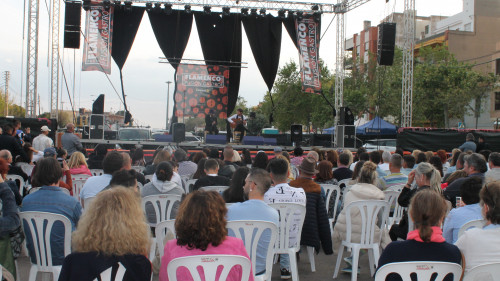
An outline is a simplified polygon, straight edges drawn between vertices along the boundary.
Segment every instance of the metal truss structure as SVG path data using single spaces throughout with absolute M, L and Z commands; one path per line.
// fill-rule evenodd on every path
M 402 80 L 402 94 L 401 117 L 401 127 L 412 127 L 412 107 L 413 85 L 414 50 L 415 42 L 415 0 L 404 0 L 404 34 Z
M 29 0 L 28 15 L 27 56 L 26 97 L 26 117 L 36 117 L 37 92 L 38 56 L 38 42 L 39 20 L 39 0 Z
M 340 109 L 343 105 L 343 82 L 345 74 L 345 35 L 345 1 L 341 0 L 338 0 L 337 11 L 338 11 L 337 15 L 336 42 L 336 61 L 335 84 L 335 109 L 337 113 L 334 124 L 337 124 L 339 119 Z
M 52 32 L 51 65 L 51 80 L 50 113 L 50 118 L 58 119 L 58 104 L 59 82 L 59 34 L 60 26 L 59 22 L 60 18 L 60 0 L 52 0 Z

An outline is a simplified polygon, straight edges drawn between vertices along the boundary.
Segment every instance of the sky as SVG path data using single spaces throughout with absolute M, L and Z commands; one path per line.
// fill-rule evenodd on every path
M 128 107 L 138 125 L 149 125 L 155 128 L 164 128 L 166 121 L 167 93 L 167 81 L 174 81 L 174 71 L 170 64 L 158 63 L 163 55 L 156 41 L 146 12 L 123 70 L 124 86 Z M 114 88 L 120 93 L 120 77 L 118 68 L 114 63 L 110 77 L 111 84 L 104 73 L 95 71 L 81 71 L 81 60 L 83 49 L 83 38 L 81 42 L 81 48 L 76 50 L 62 48 L 63 39 L 64 5 L 61 5 L 60 53 L 69 90 L 68 94 L 61 69 L 59 107 L 70 111 L 70 96 L 73 101 L 75 110 L 82 108 L 91 109 L 93 101 L 100 94 L 105 94 L 105 111 L 115 112 L 123 108 Z M 16 104 L 25 103 L 26 65 L 26 37 L 23 33 L 23 9 L 25 0 L 0 0 L 0 89 L 5 90 L 4 71 L 10 71 L 9 96 Z M 394 11 L 403 12 L 404 0 L 372 0 L 345 14 L 346 40 L 363 29 L 363 21 L 368 20 L 375 26 L 384 18 Z M 50 64 L 48 60 L 49 46 L 49 23 L 48 8 L 52 0 L 40 0 L 40 10 L 38 72 L 38 89 L 42 112 L 49 112 L 50 92 Z M 239 93 L 247 102 L 247 106 L 254 106 L 262 101 L 267 89 L 255 62 L 243 28 L 242 40 L 243 44 L 242 61 L 247 63 L 247 68 L 242 69 Z M 326 28 L 333 18 L 333 14 L 322 14 L 322 39 L 320 43 L 320 58 L 325 61 L 328 68 L 333 72 L 335 68 L 336 26 L 335 18 L 327 31 Z M 462 11 L 463 0 L 414 0 L 418 16 L 426 16 L 433 15 L 450 16 Z M 280 67 L 291 61 L 299 62 L 298 53 L 286 31 L 283 26 L 281 49 Z M 195 23 L 183 58 L 188 59 L 203 59 Z M 174 83 L 170 87 L 170 104 L 169 113 L 172 114 Z M 82 13 L 82 31 L 85 24 L 84 13 Z M 324 0 L 320 0 L 314 3 L 320 3 Z

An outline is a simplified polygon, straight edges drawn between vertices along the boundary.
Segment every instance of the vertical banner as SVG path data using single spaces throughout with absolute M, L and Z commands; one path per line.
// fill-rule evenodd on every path
M 207 115 L 212 108 L 215 112 L 217 117 L 223 119 L 227 118 L 228 92 L 229 67 L 225 66 L 199 65 L 187 64 L 179 64 L 176 77 L 176 87 L 174 96 L 175 102 L 175 107 L 174 111 L 176 117 L 193 117 L 204 118 L 206 113 Z
M 107 10 L 104 7 L 101 0 L 92 0 L 91 3 L 90 8 L 86 13 L 86 20 L 84 44 L 82 64 L 82 71 L 100 71 L 109 74 L 111 73 L 111 51 L 113 16 L 114 8 L 112 4 Z
M 319 94 L 321 90 L 320 72 L 319 65 L 319 44 L 320 36 L 319 23 L 314 20 L 314 16 L 311 14 L 304 14 L 301 20 L 297 18 L 295 19 L 295 23 L 299 53 L 302 85 L 302 91 L 306 92 Z

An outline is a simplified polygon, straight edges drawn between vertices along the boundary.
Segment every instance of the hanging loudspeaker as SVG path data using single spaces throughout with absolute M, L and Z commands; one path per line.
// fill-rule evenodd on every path
M 173 141 L 177 143 L 179 143 L 185 141 L 185 124 L 183 123 L 174 123 L 173 126 Z
M 92 114 L 103 114 L 104 112 L 104 94 L 100 94 L 96 100 L 94 102 L 92 108 Z
M 296 125 L 291 125 L 291 130 L 290 128 L 291 134 L 291 139 L 292 143 L 296 143 L 297 144 L 302 141 L 302 125 L 298 124 L 299 125 L 295 124 Z
M 64 35 L 64 48 L 68 48 L 79 49 L 80 45 L 81 11 L 81 2 L 77 1 L 74 2 L 68 1 L 65 4 L 65 12 Z
M 378 25 L 378 40 L 377 57 L 377 61 L 379 65 L 392 65 L 394 58 L 395 39 L 396 33 L 396 23 L 382 23 Z
M 353 125 L 354 123 L 354 116 L 351 110 L 347 107 L 341 107 L 340 110 L 340 116 L 339 125 Z

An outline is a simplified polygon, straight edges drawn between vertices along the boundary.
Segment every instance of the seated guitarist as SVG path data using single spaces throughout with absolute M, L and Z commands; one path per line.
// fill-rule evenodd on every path
M 245 128 L 247 117 L 243 115 L 243 111 L 241 108 L 237 109 L 237 113 L 227 119 L 232 129 L 233 127 L 235 132 L 240 132 L 240 142 L 242 142 L 244 135 L 246 129 Z

